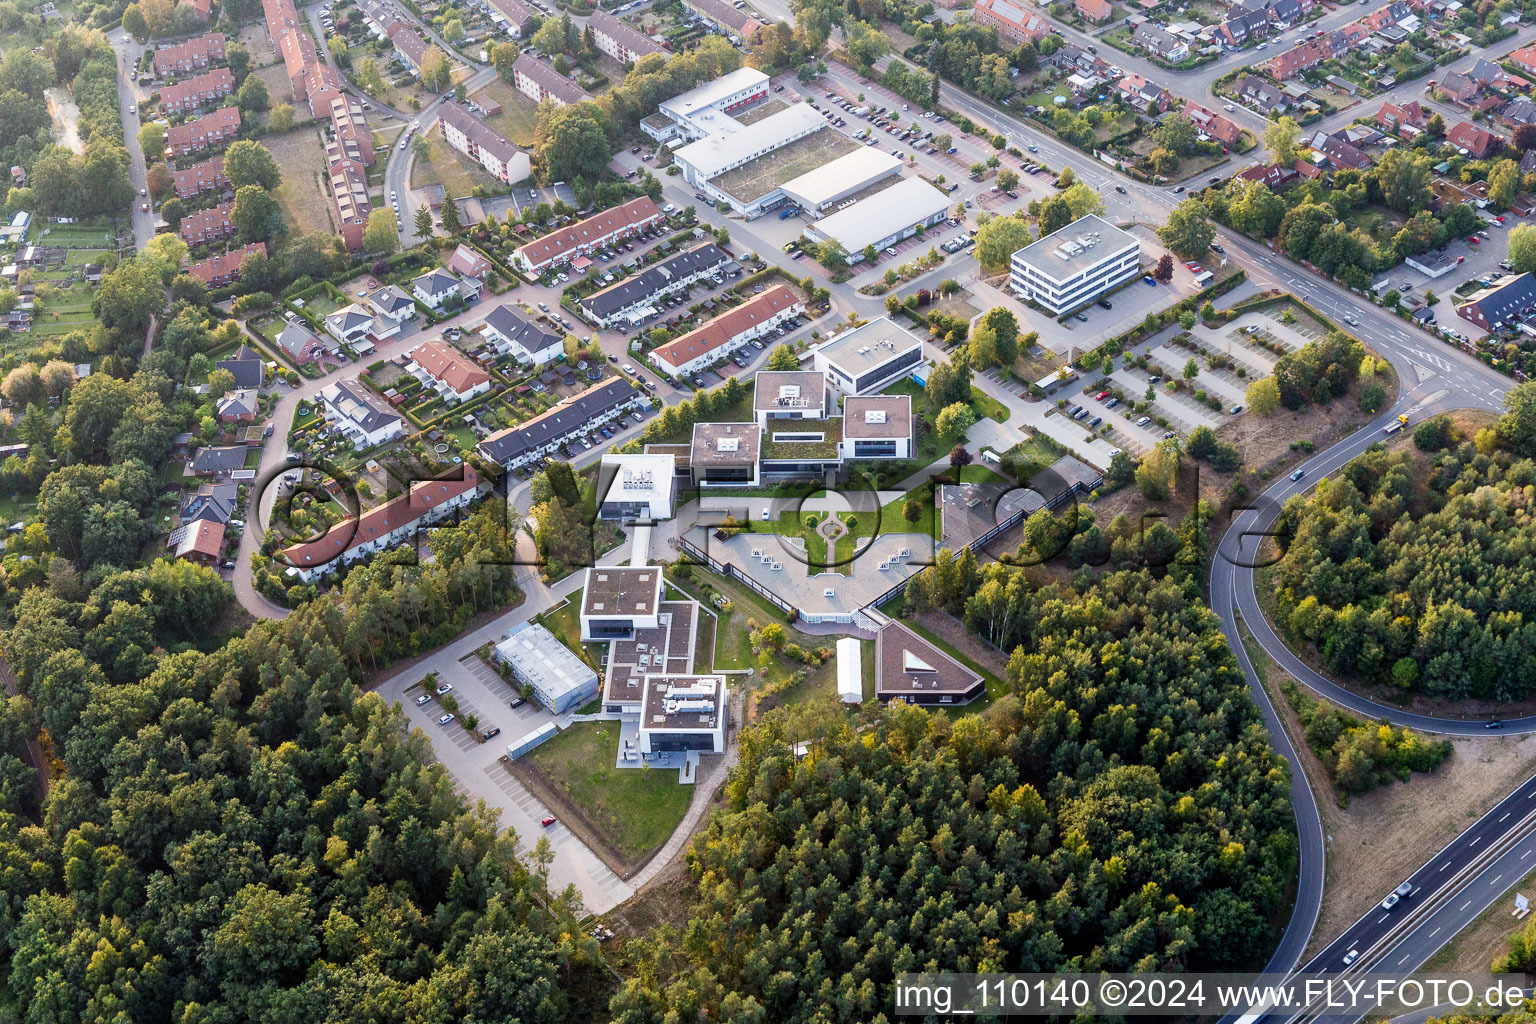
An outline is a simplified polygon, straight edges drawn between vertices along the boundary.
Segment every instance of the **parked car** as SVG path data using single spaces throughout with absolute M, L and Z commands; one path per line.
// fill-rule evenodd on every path
M 451 713 L 444 713 L 438 720 L 438 725 L 445 725 L 449 724 L 455 720 L 455 715 Z
M 417 697 L 415 702 L 418 706 L 422 706 L 432 701 L 432 695 L 424 694 Z
M 453 684 L 449 682 L 443 682 L 438 685 L 435 692 L 439 696 L 449 693 L 454 689 Z
M 548 827 L 556 823 L 556 817 L 552 816 L 546 816 L 541 819 L 541 825 L 544 827 Z

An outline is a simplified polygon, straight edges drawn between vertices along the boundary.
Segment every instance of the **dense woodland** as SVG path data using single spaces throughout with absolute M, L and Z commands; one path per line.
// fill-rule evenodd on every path
M 1277 540 L 1285 556 L 1272 570 L 1280 625 L 1297 638 L 1315 645 L 1329 671 L 1385 685 L 1451 698 L 1521 699 L 1531 694 L 1536 681 L 1536 533 L 1530 518 L 1536 475 L 1536 384 L 1526 383 L 1509 392 L 1510 411 L 1493 426 L 1427 456 L 1375 446 L 1318 487 L 1310 499 L 1292 498 L 1277 524 Z M 1419 446 L 1440 447 L 1448 429 L 1431 420 L 1432 428 L 1414 433 Z
M 540 871 L 516 860 L 513 835 L 497 836 L 493 817 L 467 808 L 420 732 L 407 734 L 401 713 L 359 687 L 373 638 L 332 597 L 316 601 L 282 622 L 263 622 L 218 647 L 208 640 L 230 600 L 229 588 L 210 571 L 172 562 L 126 572 L 103 569 L 80 574 L 61 557 L 15 607 L 15 623 L 0 639 L 27 695 L 0 705 L 0 944 L 10 950 L 0 1013 L 6 1021 L 175 1020 L 194 1022 L 568 1020 L 567 993 L 596 952 L 578 929 L 579 897 L 545 892 Z M 38 809 L 32 769 L 16 759 L 35 713 L 60 775 Z
M 776 720 L 742 734 L 739 764 L 727 784 L 727 806 L 693 848 L 699 900 L 683 933 L 654 936 L 648 966 L 615 997 L 614 1019 L 625 1024 L 667 1020 L 814 1021 L 887 1019 L 894 973 L 925 970 L 1219 970 L 1255 964 L 1270 947 L 1273 916 L 1284 910 L 1297 860 L 1286 766 L 1272 753 L 1262 722 L 1213 617 L 1189 588 L 1147 573 L 1118 572 L 1079 592 L 1059 585 L 1031 590 L 1019 569 L 991 565 L 975 598 L 978 617 L 1001 618 L 1010 648 L 1009 694 L 983 713 L 956 719 L 896 704 L 882 710 L 872 729 L 858 734 L 826 719 L 824 744 L 799 761 Z

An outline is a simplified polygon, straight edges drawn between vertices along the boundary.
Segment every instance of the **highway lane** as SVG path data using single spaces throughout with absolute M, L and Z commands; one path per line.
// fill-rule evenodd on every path
M 1410 894 L 1389 911 L 1375 905 L 1300 968 L 1305 973 L 1339 973 L 1344 966 L 1343 959 L 1352 949 L 1364 955 L 1408 914 L 1437 896 L 1451 895 L 1445 906 L 1414 926 L 1400 942 L 1374 965 L 1375 973 L 1410 973 L 1502 893 L 1497 884 L 1504 881 L 1506 890 L 1536 865 L 1536 830 L 1512 844 L 1511 849 L 1496 858 L 1490 868 L 1465 888 L 1451 884 L 1461 872 L 1522 825 L 1529 825 L 1536 810 L 1536 775 L 1514 789 L 1476 822 L 1430 858 L 1405 881 L 1413 887 Z M 1379 894 L 1385 899 L 1390 889 Z M 1430 946 L 1431 939 L 1442 940 Z

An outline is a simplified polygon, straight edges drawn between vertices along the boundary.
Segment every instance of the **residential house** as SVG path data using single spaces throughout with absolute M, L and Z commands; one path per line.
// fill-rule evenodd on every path
M 1427 123 L 1428 116 L 1417 100 L 1399 105 L 1385 101 L 1375 116 L 1376 123 L 1385 129 L 1411 138 L 1423 132 Z
M 776 285 L 753 299 L 712 319 L 692 331 L 654 349 L 647 358 L 662 372 L 674 377 L 695 372 L 729 356 L 742 346 L 805 313 L 805 305 L 796 293 L 782 285 Z
M 513 66 L 514 84 L 517 89 L 536 103 L 548 100 L 560 106 L 590 101 L 593 97 L 583 89 L 532 54 L 524 53 L 517 58 Z
M 1131 73 L 1121 78 L 1117 87 L 1123 99 L 1129 104 L 1141 110 L 1152 113 L 1157 113 L 1166 110 L 1171 102 L 1171 97 L 1167 90 L 1137 74 Z
M 333 383 L 320 392 L 330 429 L 349 439 L 355 448 L 359 450 L 375 447 L 404 434 L 404 419 L 382 399 L 376 396 L 355 377 Z
M 459 243 L 448 261 L 447 270 L 462 277 L 471 277 L 483 282 L 492 268 L 489 260 L 466 244 Z
M 203 520 L 196 520 L 173 529 L 167 540 L 167 548 L 175 558 L 206 566 L 216 566 L 222 558 L 226 528 L 225 524 Z
M 608 327 L 619 321 L 636 322 L 657 312 L 657 303 L 667 296 L 677 294 L 702 278 L 719 272 L 731 263 L 731 256 L 714 243 L 707 243 L 696 248 L 679 253 L 609 287 L 578 300 L 582 310 L 588 320 L 601 327 Z
M 177 84 L 163 87 L 160 92 L 162 109 L 168 114 L 182 113 L 200 108 L 234 92 L 235 84 L 230 69 L 221 67 L 202 73 Z
M 1311 5 L 1310 0 L 1305 6 L 1301 0 L 1270 0 L 1266 9 L 1272 25 L 1277 29 L 1283 30 L 1292 26 L 1302 19 Z
M 1523 125 L 1536 124 L 1536 103 L 1527 97 L 1521 96 L 1504 105 L 1499 112 L 1499 117 L 1501 121 L 1512 129 L 1517 128 Z
M 1527 71 L 1536 74 L 1536 46 L 1526 46 L 1513 51 L 1507 58 L 1510 62 Z
M 326 354 L 327 348 L 323 342 L 296 319 L 291 319 L 276 339 L 277 346 L 285 352 L 293 363 L 300 365 L 318 361 Z
M 161 78 L 171 75 L 178 75 L 204 69 L 214 64 L 224 61 L 227 41 L 223 33 L 211 32 L 182 43 L 156 50 L 154 56 L 155 75 Z
M 223 240 L 234 235 L 236 230 L 232 217 L 234 202 L 230 201 L 206 210 L 195 211 L 184 216 L 180 223 L 178 231 L 181 238 L 191 247 Z
M 1237 88 L 1239 98 L 1248 106 L 1267 116 L 1273 113 L 1282 113 L 1287 110 L 1290 104 L 1283 91 L 1271 82 L 1254 75 L 1248 75 L 1239 81 Z
M 444 302 L 460 295 L 461 282 L 459 278 L 441 269 L 433 269 L 419 276 L 411 281 L 412 293 L 416 299 L 434 310 L 440 309 Z
M 536 15 L 533 9 L 519 0 L 488 0 L 492 19 L 505 25 L 509 34 L 516 39 L 525 38 L 529 33 Z
M 712 25 L 720 32 L 731 35 L 744 42 L 752 42 L 766 26 L 755 18 L 724 0 L 683 0 L 683 6 L 699 19 Z
M 617 207 L 595 214 L 577 223 L 565 226 L 518 248 L 512 259 L 526 274 L 537 275 L 552 267 L 568 262 L 577 256 L 584 255 L 615 241 L 634 235 L 664 220 L 664 216 L 649 197 L 643 196 Z
M 973 10 L 973 21 L 977 24 L 996 28 L 1000 36 L 1016 46 L 1026 43 L 1037 43 L 1053 33 L 1053 29 L 1047 21 L 1009 0 L 976 0 Z
M 507 472 L 537 462 L 559 450 L 561 446 L 624 415 L 645 399 L 626 379 L 614 376 L 517 426 L 500 431 L 479 442 L 476 447 L 482 458 L 501 466 Z
M 537 366 L 554 361 L 563 354 L 563 336 L 546 330 L 517 311 L 513 304 L 503 304 L 490 311 L 479 329 L 482 336 L 500 354 L 513 356 L 523 365 Z
M 473 159 L 497 179 L 509 184 L 524 180 L 532 173 L 529 155 L 493 129 L 483 120 L 472 115 L 456 104 L 444 104 L 439 110 L 438 118 L 445 141 L 452 147 Z
M 267 255 L 265 243 L 255 242 L 216 256 L 192 264 L 186 273 L 211 288 L 223 287 L 238 279 L 241 265 L 245 258 L 251 255 Z
M 1341 131 L 1329 134 L 1318 130 L 1308 143 L 1314 153 L 1326 158 L 1338 169 L 1363 169 L 1370 166 L 1371 160 L 1368 154 L 1363 149 L 1351 142 L 1346 134 Z
M 1202 133 L 1225 146 L 1237 145 L 1241 137 L 1241 130 L 1228 118 L 1194 102 L 1188 102 L 1184 110 L 1184 116 L 1190 119 Z
M 424 58 L 429 47 L 415 28 L 402 22 L 395 22 L 386 33 L 394 45 L 398 55 L 414 74 L 420 74 Z
M 338 233 L 349 251 L 358 252 L 362 250 L 364 233 L 372 208 L 365 169 L 358 163 L 344 159 L 331 162 L 329 172 L 329 182 L 340 228 Z
M 1106 0 L 1075 0 L 1075 10 L 1086 20 L 1096 25 L 1109 19 L 1113 12 L 1113 6 Z
M 206 191 L 216 191 L 228 188 L 229 182 L 223 171 L 223 157 L 214 157 L 194 164 L 183 170 L 172 171 L 174 189 L 178 198 L 189 199 Z
M 463 402 L 490 390 L 491 374 L 443 340 L 431 340 L 411 351 L 405 368 L 426 386 L 435 391 L 448 402 Z
M 1285 81 L 1306 70 L 1316 67 L 1333 54 L 1331 37 L 1308 40 L 1271 58 L 1265 65 L 1271 77 L 1278 81 Z
M 264 381 L 264 363 L 259 353 L 247 345 L 242 345 L 231 359 L 219 360 L 215 363 L 215 368 L 229 371 L 234 378 L 236 388 L 259 388 Z
M 1266 185 L 1271 191 L 1276 193 L 1296 183 L 1301 177 L 1294 168 L 1283 168 L 1277 165 L 1261 164 L 1246 168 L 1236 176 L 1245 180 L 1258 181 Z
M 1491 286 L 1474 293 L 1464 302 L 1456 306 L 1457 313 L 1463 319 L 1484 330 L 1493 331 L 1518 318 L 1524 309 L 1536 305 L 1536 279 L 1530 272 L 1517 275 L 1506 275 L 1495 280 Z
M 396 285 L 387 285 L 376 290 L 367 297 L 370 307 L 381 317 L 400 323 L 413 318 L 416 313 L 415 300 Z
M 399 546 L 419 531 L 450 516 L 490 491 L 490 483 L 472 468 L 463 467 L 454 478 L 412 482 L 408 493 L 368 510 L 355 520 L 344 521 L 316 540 L 292 546 L 284 550 L 284 556 L 304 582 L 311 583 L 373 554 Z
M 1143 21 L 1133 32 L 1132 41 L 1147 52 L 1170 63 L 1179 63 L 1189 58 L 1189 48 L 1186 42 L 1150 21 Z
M 259 413 L 258 392 L 254 389 L 237 389 L 225 393 L 216 405 L 216 419 L 220 424 L 237 423 L 248 423 L 253 421 Z
M 246 445 L 207 447 L 198 449 L 193 455 L 187 466 L 186 474 L 193 476 L 216 476 L 227 475 L 244 468 L 247 452 Z
M 1449 129 L 1446 135 L 1446 142 L 1476 159 L 1484 159 L 1500 151 L 1506 145 L 1503 137 L 1462 120 Z
M 324 320 L 327 328 L 334 337 L 356 349 L 372 350 L 374 340 L 382 340 L 398 334 L 401 328 L 400 322 L 389 318 L 375 317 L 371 311 L 358 303 L 352 303 L 325 316 Z
M 645 34 L 599 7 L 593 12 L 588 22 L 597 49 L 622 64 L 631 64 L 647 54 L 662 52 L 662 47 Z
M 194 13 L 196 20 L 203 22 L 210 20 L 212 13 L 212 6 L 213 0 L 182 0 Z
M 365 166 L 371 166 L 376 158 L 372 130 L 367 121 L 361 102 L 350 96 L 337 96 L 331 102 L 329 110 L 336 141 L 349 157 L 358 160 Z
M 167 130 L 167 154 L 171 157 L 181 157 L 235 138 L 241 126 L 241 118 L 238 108 L 226 107 L 184 124 L 170 126 Z
M 188 498 L 180 513 L 180 523 L 184 525 L 199 520 L 228 525 L 233 517 L 238 506 L 239 484 L 232 482 L 202 483 L 194 494 Z
M 1217 32 L 1222 41 L 1232 47 L 1240 47 L 1253 40 L 1266 39 L 1274 26 L 1268 9 L 1236 6 L 1228 12 L 1228 17 L 1217 26 Z

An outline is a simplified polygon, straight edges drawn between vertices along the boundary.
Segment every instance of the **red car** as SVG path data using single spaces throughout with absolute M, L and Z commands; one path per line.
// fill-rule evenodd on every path
M 1498 224 L 1503 225 L 1505 222 L 1505 218 L 1501 215 L 1497 215 L 1494 219 Z
M 545 816 L 541 821 L 541 826 L 547 827 L 553 825 L 557 819 L 553 816 Z
M 1458 265 L 1465 262 L 1465 256 L 1458 256 L 1456 262 Z
M 1100 392 L 1095 396 L 1096 400 L 1102 401 L 1111 393 L 1107 390 L 1105 390 Z
M 1480 239 L 1476 235 L 1468 237 L 1468 243 L 1475 245 L 1480 245 Z

